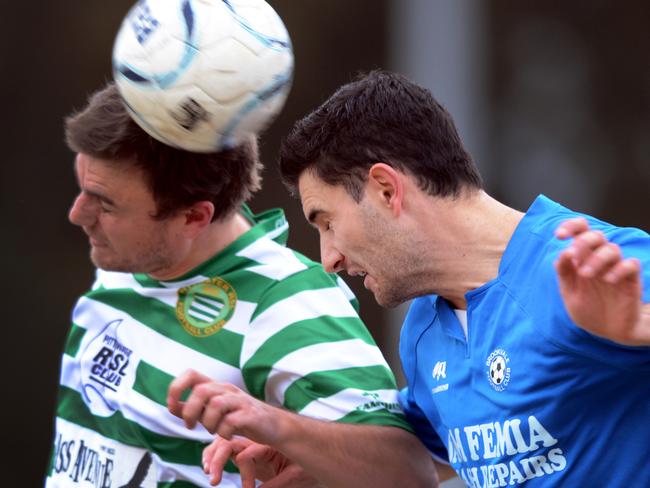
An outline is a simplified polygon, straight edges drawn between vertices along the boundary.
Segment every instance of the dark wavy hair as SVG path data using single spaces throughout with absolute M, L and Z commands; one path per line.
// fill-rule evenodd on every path
M 87 105 L 84 109 L 67 117 L 65 121 L 66 142 L 71 150 L 114 163 L 136 167 L 143 171 L 147 182 L 156 202 L 157 210 L 155 218 L 163 219 L 199 201 L 209 200 L 216 207 L 213 220 L 222 219 L 231 214 L 260 187 L 262 166 L 258 154 L 257 140 L 253 137 L 234 148 L 212 153 L 195 153 L 171 147 L 160 142 L 147 134 L 130 117 L 115 85 L 110 82 L 107 86 L 91 95 Z
M 433 97 L 428 90 L 395 73 L 374 71 L 342 87 L 320 107 L 296 123 L 288 136 L 283 140 L 280 150 L 280 169 L 285 185 L 295 194 L 300 175 L 308 169 L 325 182 L 332 185 L 343 185 L 356 202 L 361 200 L 369 169 L 374 163 L 383 162 L 413 176 L 422 190 L 434 196 L 457 196 L 463 187 L 482 188 L 482 180 L 472 158 L 463 146 L 451 116 Z

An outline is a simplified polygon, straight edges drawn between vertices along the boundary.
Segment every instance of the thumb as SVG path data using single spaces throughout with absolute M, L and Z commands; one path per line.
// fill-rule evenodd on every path
M 574 263 L 574 254 L 570 248 L 561 252 L 554 264 L 555 269 L 561 282 L 567 283 L 571 283 L 575 278 L 577 269 Z

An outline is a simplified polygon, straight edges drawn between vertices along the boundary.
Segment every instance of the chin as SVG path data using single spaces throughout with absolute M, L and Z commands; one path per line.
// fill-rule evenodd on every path
M 132 267 L 119 262 L 113 261 L 105 257 L 99 256 L 92 252 L 91 253 L 91 260 L 95 267 L 105 271 L 116 272 L 133 272 Z
M 388 293 L 383 293 L 379 290 L 374 293 L 376 302 L 381 306 L 385 308 L 394 308 L 404 303 L 407 299 L 397 295 Z

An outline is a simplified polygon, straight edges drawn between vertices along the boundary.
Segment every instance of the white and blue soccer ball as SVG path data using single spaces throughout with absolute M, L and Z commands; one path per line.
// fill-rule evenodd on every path
M 113 71 L 114 79 L 132 117 L 151 136 L 169 145 L 197 152 L 210 152 L 234 146 L 250 133 L 258 133 L 270 124 L 283 106 L 290 89 L 293 70 L 293 52 L 287 29 L 274 9 L 263 0 L 140 0 L 127 14 L 117 34 L 113 49 Z

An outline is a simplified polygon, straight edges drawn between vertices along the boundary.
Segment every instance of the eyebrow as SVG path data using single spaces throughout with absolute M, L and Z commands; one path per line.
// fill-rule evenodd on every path
M 106 196 L 100 193 L 95 192 L 90 190 L 83 190 L 83 192 L 89 195 L 98 199 L 103 202 L 108 204 L 112 206 L 115 206 L 115 202 L 113 200 Z

